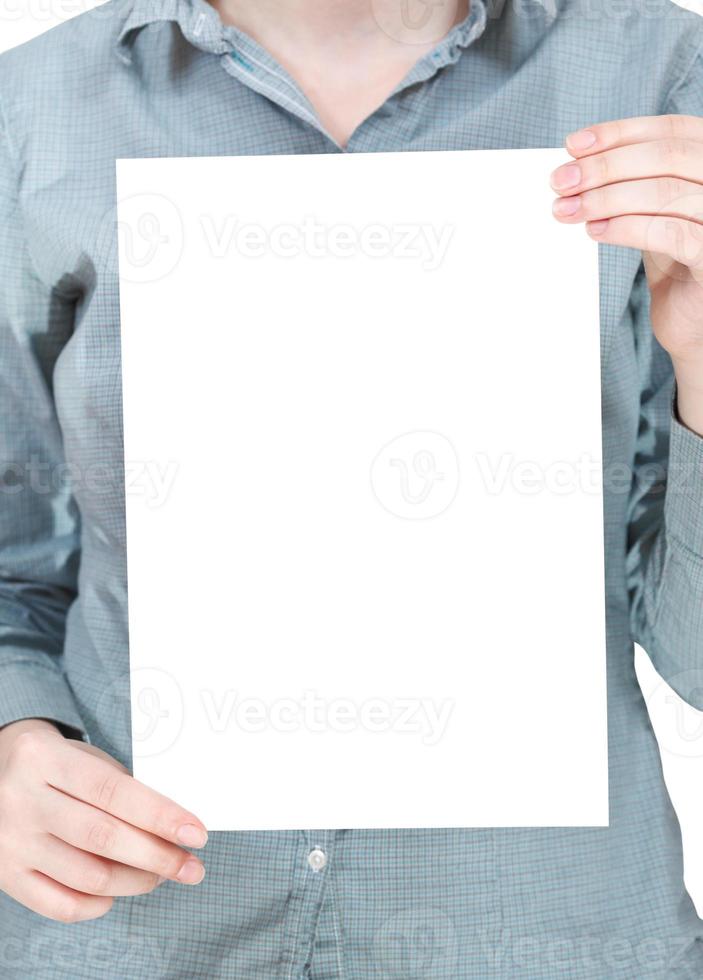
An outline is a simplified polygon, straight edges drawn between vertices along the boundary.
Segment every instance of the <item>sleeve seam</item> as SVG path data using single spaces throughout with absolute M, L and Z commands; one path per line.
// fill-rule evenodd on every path
M 61 679 L 64 677 L 63 673 L 55 667 L 50 664 L 28 658 L 14 658 L 7 660 L 0 660 L 0 673 L 5 667 L 20 666 L 25 666 L 36 667 L 45 670 Z
M 7 152 L 7 158 L 12 172 L 13 192 L 13 205 L 17 212 L 18 225 L 22 232 L 22 240 L 28 265 L 28 269 L 45 291 L 55 293 L 59 296 L 63 295 L 57 287 L 49 285 L 43 278 L 40 273 L 35 260 L 29 248 L 26 227 L 25 214 L 20 199 L 21 167 L 19 150 L 13 143 L 8 112 L 3 106 L 2 93 L 0 90 L 0 139 L 4 139 Z
M 681 75 L 673 84 L 667 95 L 664 104 L 664 114 L 668 114 L 671 103 L 675 95 L 683 86 L 688 79 L 696 64 L 703 48 L 703 26 L 699 26 L 699 35 L 698 42 L 695 47 L 689 63 L 685 67 Z
M 17 150 L 13 144 L 9 122 L 9 118 L 3 104 L 2 94 L 0 91 L 0 129 L 7 146 L 9 160 L 12 165 L 15 188 L 19 187 L 19 171 Z M 18 194 L 15 194 L 16 199 Z
M 688 558 L 694 562 L 699 564 L 703 564 L 703 555 L 701 555 L 692 549 L 675 533 L 669 531 L 668 538 L 669 544 L 673 545 L 676 549 L 678 551 L 682 553 Z
M 650 632 L 654 638 L 656 634 L 664 603 L 665 584 L 668 580 L 668 575 L 673 553 L 673 548 L 669 546 L 673 540 L 665 538 L 664 543 L 665 550 L 662 568 L 653 612 Z M 663 533 L 663 528 L 660 528 L 659 533 Z

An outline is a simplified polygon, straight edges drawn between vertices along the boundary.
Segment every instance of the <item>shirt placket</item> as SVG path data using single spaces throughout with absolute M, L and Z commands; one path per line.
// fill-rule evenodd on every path
M 305 980 L 309 975 L 309 970 L 320 936 L 319 927 L 323 910 L 329 903 L 332 877 L 335 873 L 335 850 L 341 831 L 324 829 L 301 831 L 299 844 L 295 848 L 295 867 L 291 905 L 294 913 L 289 917 L 286 933 L 282 980 Z M 326 946 L 326 961 L 325 980 L 342 980 L 342 950 L 340 937 L 336 932 Z
M 305 980 L 313 963 L 315 977 L 327 980 L 343 980 L 343 948 L 334 901 L 335 854 L 345 834 L 344 830 L 322 829 L 290 833 L 293 864 L 289 913 L 285 924 L 280 980 Z M 192 0 L 191 5 L 179 7 L 177 18 L 184 36 L 197 48 L 219 56 L 222 67 L 231 77 L 322 134 L 338 152 L 364 151 L 363 123 L 352 136 L 347 147 L 342 147 L 324 128 L 312 104 L 292 77 L 268 52 L 244 32 L 222 24 L 214 9 L 204 0 Z M 473 0 L 470 14 L 427 54 L 418 61 L 390 95 L 383 109 L 437 75 L 444 68 L 457 61 L 464 50 L 483 33 L 486 25 L 486 9 L 482 0 Z M 180 0 L 166 0 L 177 5 Z
M 234 27 L 223 25 L 214 9 L 204 0 L 194 0 L 188 16 L 179 18 L 181 28 L 185 37 L 198 48 L 219 54 L 223 68 L 234 79 L 266 98 L 320 133 L 340 152 L 351 152 L 357 149 L 357 136 L 374 117 L 375 112 L 357 128 L 346 147 L 342 147 L 323 126 L 313 105 L 291 75 L 260 45 L 246 33 Z M 468 16 L 453 28 L 434 48 L 419 60 L 391 93 L 379 112 L 383 110 L 409 89 L 416 88 L 459 59 L 465 50 L 486 31 L 487 10 L 483 0 L 472 0 Z
M 339 144 L 326 132 L 319 119 L 314 108 L 300 88 L 288 73 L 262 48 L 246 35 L 239 31 L 231 30 L 230 35 L 233 39 L 232 49 L 221 59 L 225 71 L 236 79 L 324 134 L 341 150 Z

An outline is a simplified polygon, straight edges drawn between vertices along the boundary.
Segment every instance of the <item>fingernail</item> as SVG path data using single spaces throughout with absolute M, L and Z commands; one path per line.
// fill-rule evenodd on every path
M 609 219 L 605 219 L 587 223 L 586 228 L 589 235 L 596 237 L 601 236 L 607 228 L 609 223 Z
M 558 198 L 553 204 L 553 214 L 559 217 L 565 217 L 574 215 L 579 209 L 581 205 L 581 199 L 579 196 Z
M 194 885 L 200 883 L 203 879 L 205 874 L 205 870 L 202 864 L 194 858 L 187 859 L 177 875 L 177 880 L 182 883 Z
M 178 829 L 176 836 L 178 841 L 186 846 L 198 848 L 203 847 L 207 841 L 208 837 L 207 832 L 198 826 L 191 824 L 185 824 Z
M 580 130 L 569 135 L 566 139 L 567 148 L 579 151 L 585 150 L 591 147 L 595 144 L 597 138 L 595 133 L 590 130 Z
M 561 190 L 570 188 L 579 184 L 581 180 L 581 168 L 576 164 L 568 164 L 558 168 L 552 175 L 551 181 L 552 187 L 556 190 Z

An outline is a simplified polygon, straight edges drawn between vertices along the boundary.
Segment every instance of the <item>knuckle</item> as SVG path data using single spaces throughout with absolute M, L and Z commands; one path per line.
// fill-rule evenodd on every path
M 109 774 L 99 779 L 93 787 L 91 802 L 103 809 L 109 809 L 114 801 L 119 783 L 118 775 Z
M 175 836 L 177 828 L 187 820 L 180 811 L 172 809 L 167 806 L 163 806 L 154 812 L 154 827 L 157 833 L 169 836 Z
M 10 762 L 15 762 L 19 764 L 24 765 L 37 762 L 46 753 L 46 742 L 41 733 L 37 731 L 24 731 L 18 735 L 13 741 L 9 753 L 9 758 Z
M 157 875 L 162 877 L 171 878 L 175 877 L 185 861 L 186 857 L 177 851 L 173 852 L 165 851 L 161 851 L 157 856 L 154 862 L 154 870 Z
M 597 176 L 599 184 L 606 184 L 610 182 L 612 169 L 611 161 L 608 153 L 604 153 L 595 159 L 597 159 Z
M 675 219 L 667 219 L 664 228 L 664 237 L 668 244 L 668 248 L 671 255 L 678 261 L 685 264 L 686 260 L 686 244 L 684 228 L 684 224 Z
M 624 142 L 626 137 L 625 126 L 624 122 L 621 120 L 615 120 L 610 125 L 612 128 L 610 134 L 612 143 L 619 144 Z
M 63 898 L 60 902 L 55 905 L 49 913 L 48 917 L 57 921 L 67 924 L 78 922 L 84 917 L 83 904 L 79 898 Z
M 670 136 L 669 137 L 660 141 L 659 150 L 660 155 L 663 160 L 670 160 L 674 153 L 675 139 Z
M 666 128 L 669 137 L 674 140 L 687 137 L 695 125 L 695 117 L 683 114 L 669 114 L 666 118 Z
M 111 869 L 106 865 L 101 865 L 92 870 L 87 879 L 85 890 L 89 893 L 97 895 L 106 895 L 110 893 L 111 887 L 114 879 L 114 875 Z
M 661 183 L 660 202 L 662 209 L 683 197 L 685 193 L 685 182 L 679 178 L 675 177 L 668 177 Z
M 110 852 L 114 847 L 116 835 L 115 830 L 107 821 L 100 820 L 91 824 L 88 828 L 86 836 L 87 843 L 90 850 L 101 853 Z
M 72 924 L 100 917 L 110 910 L 113 904 L 113 898 L 106 899 L 96 906 L 95 901 L 85 901 L 79 898 L 64 898 L 47 913 L 47 917 L 56 921 L 66 924 Z
M 594 199 L 591 191 L 582 193 L 580 202 L 579 215 L 587 220 L 591 219 L 594 209 Z
M 607 192 L 602 188 L 597 188 L 587 193 L 583 199 L 583 208 L 585 217 L 589 219 L 595 219 L 601 217 L 607 209 Z
M 145 876 L 141 887 L 139 893 L 146 894 L 155 890 L 159 885 L 162 877 L 156 874 L 147 873 Z
M 686 155 L 687 146 L 686 141 L 676 137 L 670 137 L 660 141 L 660 155 L 664 163 L 668 166 L 673 166 Z

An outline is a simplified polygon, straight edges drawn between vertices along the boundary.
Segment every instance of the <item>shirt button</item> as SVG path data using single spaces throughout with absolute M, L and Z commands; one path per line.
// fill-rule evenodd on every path
M 313 872 L 317 872 L 321 871 L 326 867 L 328 858 L 325 852 L 319 848 L 314 848 L 308 855 L 307 861 L 309 866 Z

